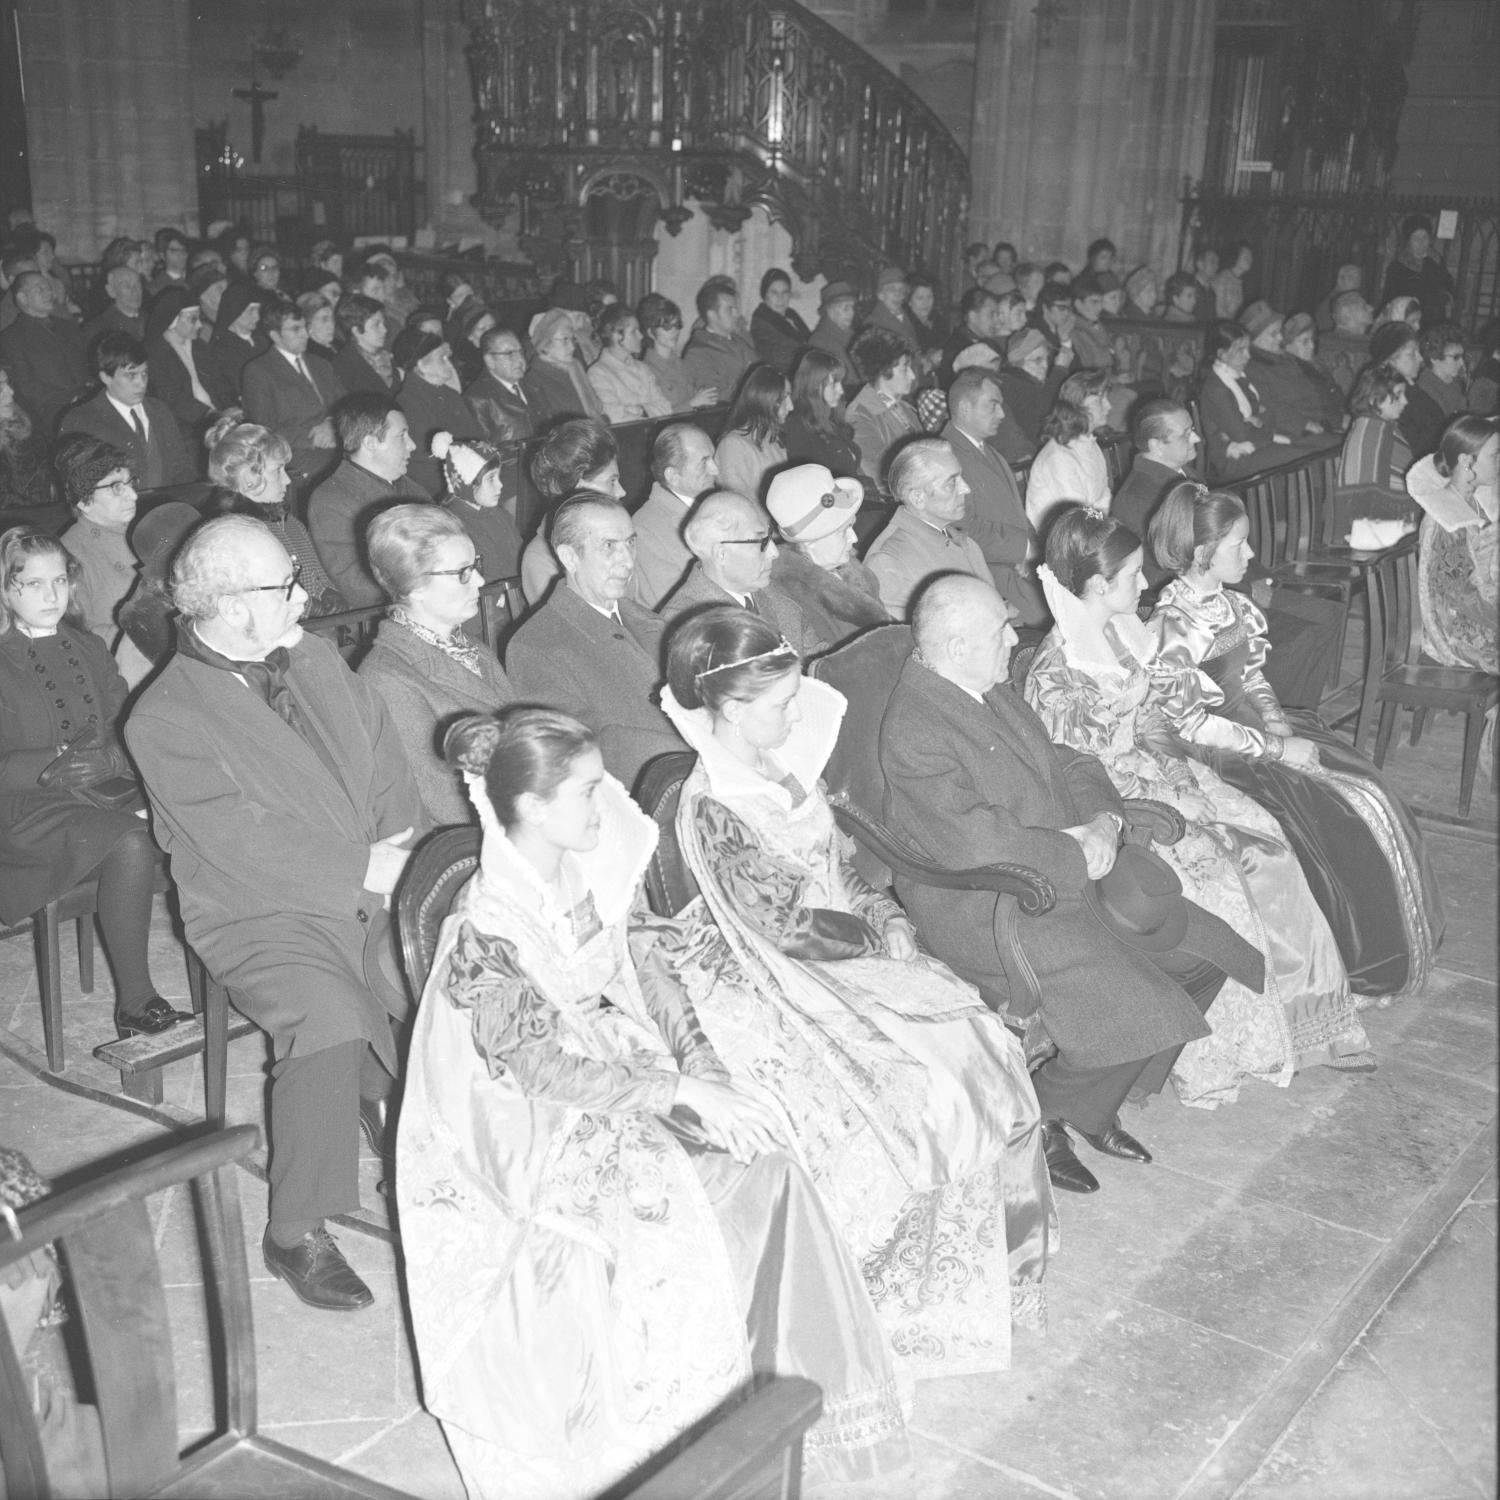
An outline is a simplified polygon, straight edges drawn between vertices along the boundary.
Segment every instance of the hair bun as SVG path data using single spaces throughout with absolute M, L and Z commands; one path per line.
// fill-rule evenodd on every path
M 443 740 L 443 754 L 448 763 L 471 775 L 482 776 L 486 773 L 501 736 L 501 727 L 492 716 L 474 714 L 455 720 L 446 731 Z

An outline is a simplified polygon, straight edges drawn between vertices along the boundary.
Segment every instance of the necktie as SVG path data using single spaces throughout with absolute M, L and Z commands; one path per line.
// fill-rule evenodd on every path
M 146 428 L 139 407 L 131 407 L 131 414 L 132 422 L 137 435 L 143 445 L 147 443 L 148 439 Z
M 301 356 L 296 356 L 296 367 L 300 375 L 310 384 L 315 384 L 305 363 Z
M 757 616 L 762 616 L 762 611 L 758 608 L 754 594 L 746 595 L 744 606 L 747 612 Z

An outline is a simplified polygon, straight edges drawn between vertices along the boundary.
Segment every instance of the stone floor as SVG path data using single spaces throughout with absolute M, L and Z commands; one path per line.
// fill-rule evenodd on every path
M 1104 1188 L 1092 1198 L 1061 1197 L 1062 1247 L 1049 1269 L 1050 1326 L 1046 1338 L 1018 1337 L 1013 1369 L 1004 1376 L 929 1382 L 919 1388 L 914 1423 L 921 1500 L 1096 1497 L 1100 1500 L 1301 1500 L 1447 1500 L 1496 1494 L 1496 800 L 1484 784 L 1466 825 L 1455 820 L 1459 721 L 1446 719 L 1387 764 L 1396 787 L 1427 812 L 1428 844 L 1448 901 L 1448 935 L 1425 995 L 1364 1016 L 1381 1068 L 1362 1078 L 1314 1069 L 1283 1090 L 1249 1085 L 1236 1104 L 1209 1114 L 1162 1100 L 1125 1121 L 1156 1153 L 1149 1167 L 1088 1156 Z M 346 1228 L 339 1239 L 378 1297 L 372 1310 L 352 1317 L 313 1314 L 263 1271 L 258 1251 L 265 1188 L 248 1172 L 239 1176 L 252 1274 L 263 1427 L 280 1439 L 431 1500 L 463 1495 L 437 1425 L 421 1409 L 392 1246 Z M 0 1056 L 0 1140 L 24 1148 L 42 1172 L 67 1178 L 163 1141 L 167 1126 L 45 1085 L 22 1063 Z M 185 1442 L 210 1423 L 198 1271 L 185 1193 L 166 1197 L 155 1222 L 173 1313 Z M 34 1067 L 41 1044 L 37 993 L 27 944 L 0 944 L 0 1040 Z M 108 1031 L 109 984 L 81 998 L 71 967 L 66 978 L 67 1079 L 109 1092 L 118 1081 L 88 1055 Z M 264 1045 L 253 1035 L 231 1045 L 230 1121 L 261 1120 Z M 202 1108 L 199 1068 L 184 1062 L 169 1074 L 167 1110 L 190 1120 Z M 179 958 L 162 912 L 154 939 L 158 975 L 167 993 L 186 993 Z M 365 1162 L 365 1203 L 378 1213 L 374 1162 Z

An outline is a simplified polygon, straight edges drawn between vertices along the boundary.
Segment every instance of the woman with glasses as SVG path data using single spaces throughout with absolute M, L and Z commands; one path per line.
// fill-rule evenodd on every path
M 579 359 L 577 333 L 568 311 L 554 306 L 532 319 L 528 332 L 535 352 L 521 385 L 534 414 L 534 423 L 539 427 L 557 419 L 586 418 L 599 421 L 607 420 L 603 404 L 587 378 L 584 363 Z
M 76 519 L 61 538 L 80 568 L 73 591 L 73 609 L 87 628 L 113 649 L 119 634 L 116 611 L 135 586 L 138 562 L 125 537 L 137 511 L 137 493 L 126 453 L 86 434 L 69 434 L 59 441 L 54 462 L 66 499 Z
M 490 713 L 516 697 L 493 652 L 466 636 L 462 626 L 478 614 L 484 562 L 457 516 L 438 506 L 403 503 L 378 514 L 367 529 L 367 544 L 372 572 L 392 603 L 358 672 L 385 702 L 414 774 L 428 820 L 434 825 L 468 822 L 474 813 L 457 772 L 439 755 L 440 729 L 460 714 Z
M 846 709 L 844 697 L 825 683 L 803 678 L 798 653 L 767 619 L 730 605 L 689 615 L 669 636 L 664 711 L 700 759 L 682 789 L 676 834 L 703 898 L 685 911 L 680 971 L 709 1040 L 733 1072 L 770 1093 L 792 1121 L 798 1145 L 831 1216 L 859 1264 L 897 1363 L 911 1377 L 991 1371 L 1009 1366 L 1012 1323 L 1041 1326 L 1052 1204 L 1037 1105 L 1021 1045 L 972 988 L 920 950 L 902 908 L 858 876 L 820 784 Z
M 116 987 L 115 1021 L 121 1036 L 160 1032 L 188 1017 L 159 996 L 150 973 L 147 950 L 157 853 L 137 799 L 130 799 L 129 765 L 116 734 L 127 688 L 102 640 L 80 626 L 71 611 L 78 566 L 55 536 L 32 528 L 13 528 L 0 537 L 0 924 L 15 925 L 89 876 L 98 876 L 97 919 Z
M 655 376 L 675 414 L 713 405 L 727 398 L 728 393 L 721 393 L 717 386 L 698 387 L 680 356 L 679 348 L 683 326 L 682 314 L 677 304 L 659 294 L 653 293 L 643 297 L 636 311 L 645 343 L 643 361 Z

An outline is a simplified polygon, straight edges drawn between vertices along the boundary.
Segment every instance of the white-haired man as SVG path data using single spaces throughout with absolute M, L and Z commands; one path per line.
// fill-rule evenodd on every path
M 291 558 L 264 523 L 230 515 L 202 525 L 184 545 L 172 569 L 172 594 L 180 619 L 177 651 L 142 695 L 124 730 L 152 803 L 156 836 L 170 857 L 189 940 L 212 974 L 233 992 L 236 1006 L 270 1034 L 274 1055 L 268 1120 L 270 1216 L 262 1243 L 266 1264 L 314 1308 L 352 1312 L 374 1300 L 324 1227 L 325 1218 L 359 1208 L 358 1143 L 361 1128 L 378 1151 L 388 1150 L 386 1108 L 398 1062 L 392 1025 L 408 1006 L 390 940 L 389 900 L 423 817 L 419 795 L 398 738 L 379 695 L 347 669 L 332 646 L 300 629 L 307 598 Z
M 894 619 L 906 620 L 913 596 L 931 576 L 947 573 L 966 573 L 993 586 L 990 570 L 981 547 L 961 529 L 966 515 L 970 488 L 951 443 L 939 437 L 913 440 L 901 449 L 889 467 L 889 486 L 899 508 L 869 548 L 864 560 L 879 582 L 881 601 Z

